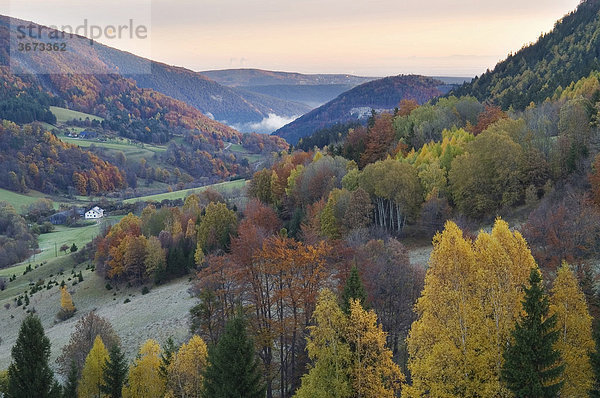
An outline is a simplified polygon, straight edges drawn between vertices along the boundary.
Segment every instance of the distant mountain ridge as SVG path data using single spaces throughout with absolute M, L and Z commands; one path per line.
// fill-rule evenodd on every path
M 370 81 L 378 79 L 377 77 L 364 77 L 345 74 L 305 74 L 294 72 L 283 72 L 248 68 L 250 69 L 231 69 L 202 71 L 201 74 L 208 77 L 221 84 L 232 87 L 262 86 L 277 85 L 350 85 L 355 86 Z
M 333 100 L 306 114 L 274 132 L 273 134 L 283 138 L 290 144 L 295 145 L 300 138 L 307 136 L 322 128 L 354 121 L 366 121 L 372 109 L 379 111 L 392 110 L 404 99 L 412 99 L 421 104 L 426 102 L 432 98 L 448 93 L 454 86 L 432 78 L 418 75 L 399 75 L 371 81 L 358 86 L 340 95 Z

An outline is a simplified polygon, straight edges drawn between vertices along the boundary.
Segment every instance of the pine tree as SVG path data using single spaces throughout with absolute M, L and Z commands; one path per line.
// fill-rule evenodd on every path
M 366 292 L 361 280 L 358 269 L 355 264 L 351 270 L 345 284 L 341 299 L 341 307 L 343 311 L 348 315 L 350 311 L 350 300 L 358 300 L 363 307 L 366 307 Z
M 208 364 L 205 377 L 203 397 L 208 398 L 231 398 L 236 397 L 259 398 L 265 396 L 265 387 L 261 380 L 261 373 L 259 363 L 255 355 L 255 350 L 253 342 L 246 332 L 246 323 L 240 314 L 227 323 L 223 334 L 214 348 L 209 351 Z
M 109 352 L 109 358 L 104 362 L 103 370 L 102 383 L 99 390 L 109 398 L 122 398 L 122 389 L 127 376 L 128 368 L 124 353 L 120 349 L 119 345 L 113 345 Z
M 48 364 L 50 353 L 50 340 L 45 336 L 42 324 L 37 316 L 30 314 L 22 322 L 18 337 L 11 351 L 12 361 L 8 369 L 9 384 L 8 389 L 8 396 L 12 398 L 35 398 L 58 397 L 61 391 L 56 386 L 53 373 Z
M 74 360 L 73 362 L 72 360 L 70 369 L 65 386 L 64 387 L 62 397 L 65 398 L 77 398 L 78 376 L 78 369 Z
M 584 293 L 579 286 L 578 280 L 568 264 L 563 263 L 557 274 L 551 293 L 549 311 L 557 316 L 557 329 L 560 333 L 554 348 L 559 351 L 564 362 L 565 367 L 564 374 L 564 384 L 561 390 L 561 396 L 573 398 L 580 398 L 587 397 L 593 386 L 593 371 L 589 355 L 595 348 L 592 333 L 592 318 L 589 313 Z
M 517 398 L 556 398 L 564 382 L 560 380 L 565 367 L 560 362 L 560 353 L 553 348 L 559 337 L 559 333 L 555 328 L 557 320 L 555 315 L 548 317 L 549 307 L 548 298 L 544 292 L 540 272 L 536 269 L 531 269 L 529 281 L 530 286 L 525 289 L 525 298 L 523 302 L 524 313 L 517 322 L 513 334 L 514 341 L 510 343 L 504 354 L 505 362 L 501 373 L 502 379 Z
M 91 398 L 100 397 L 101 392 L 100 388 L 103 381 L 103 368 L 105 361 L 110 357 L 99 334 L 95 339 L 94 344 L 86 359 L 78 389 L 78 396 L 81 398 Z

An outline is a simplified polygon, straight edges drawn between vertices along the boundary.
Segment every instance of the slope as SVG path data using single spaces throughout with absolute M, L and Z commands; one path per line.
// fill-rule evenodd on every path
M 489 100 L 507 110 L 511 105 L 516 109 L 523 109 L 532 102 L 540 102 L 551 96 L 558 87 L 565 87 L 596 70 L 600 67 L 600 0 L 588 0 L 581 3 L 576 10 L 570 13 L 557 22 L 551 32 L 541 36 L 536 43 L 524 47 L 496 65 L 494 69 L 453 91 L 455 95 L 471 95 L 482 101 Z
M 295 144 L 299 139 L 325 127 L 340 123 L 346 123 L 352 121 L 365 121 L 371 113 L 371 108 L 380 111 L 393 110 L 402 99 L 412 99 L 421 104 L 434 97 L 447 93 L 454 86 L 446 85 L 441 81 L 422 76 L 412 75 L 398 75 L 400 76 L 389 77 L 365 83 L 354 88 L 342 94 L 333 100 L 301 117 L 276 131 L 272 134 L 282 137 L 290 144 Z

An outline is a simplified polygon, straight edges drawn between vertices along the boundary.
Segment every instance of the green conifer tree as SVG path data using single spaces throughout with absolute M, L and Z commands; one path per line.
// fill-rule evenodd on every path
M 247 334 L 245 321 L 240 314 L 227 323 L 225 329 L 216 346 L 209 351 L 208 366 L 205 373 L 204 390 L 203 397 L 208 398 L 231 398 L 235 397 L 256 398 L 261 398 L 265 396 L 265 386 L 261 379 L 262 377 L 258 360 L 255 356 L 254 345 L 251 339 Z
M 160 376 L 164 379 L 165 383 L 168 382 L 169 372 L 169 366 L 171 362 L 173 355 L 177 352 L 178 348 L 173 341 L 172 337 L 169 337 L 166 341 L 164 345 L 159 368 L 159 372 Z
M 128 371 L 128 367 L 126 359 L 119 346 L 120 345 L 113 345 L 109 352 L 109 357 L 105 362 L 103 369 L 103 383 L 100 387 L 100 391 L 105 394 L 109 398 L 121 398 L 123 386 L 127 376 Z
M 593 387 L 589 393 L 590 398 L 600 398 L 600 333 L 597 329 L 595 332 L 596 351 L 591 353 L 590 354 L 590 359 L 594 373 L 594 382 Z
M 69 372 L 66 383 L 64 387 L 62 397 L 65 398 L 77 398 L 78 376 L 78 369 L 75 362 L 71 360 L 71 364 Z
M 525 298 L 523 302 L 524 313 L 517 322 L 512 334 L 514 339 L 504 353 L 505 362 L 501 374 L 502 379 L 517 398 L 550 398 L 557 397 L 563 383 L 560 379 L 564 369 L 564 365 L 560 363 L 560 353 L 552 348 L 559 336 L 559 332 L 555 330 L 556 316 L 548 317 L 549 305 L 547 296 L 544 292 L 540 272 L 532 268 L 529 279 L 530 287 L 525 289 Z
M 350 299 L 359 300 L 362 306 L 366 309 L 366 303 L 367 299 L 366 292 L 361 280 L 358 269 L 355 264 L 351 270 L 343 290 L 341 300 L 341 304 L 340 306 L 344 313 L 349 314 L 350 310 Z
M 9 384 L 8 389 L 8 396 L 12 398 L 33 398 L 60 397 L 60 388 L 54 379 L 53 373 L 49 366 L 48 361 L 50 354 L 50 340 L 45 336 L 42 324 L 37 316 L 30 314 L 22 322 L 18 337 L 11 351 L 12 361 L 8 369 Z

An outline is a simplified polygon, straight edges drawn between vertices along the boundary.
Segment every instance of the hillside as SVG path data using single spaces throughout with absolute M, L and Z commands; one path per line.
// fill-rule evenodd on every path
M 557 22 L 551 32 L 541 36 L 536 43 L 525 46 L 519 51 L 510 55 L 503 61 L 497 64 L 494 69 L 453 91 L 454 96 L 471 95 L 482 101 L 489 100 L 507 110 L 511 105 L 516 109 L 522 110 L 532 102 L 538 103 L 553 95 L 558 87 L 566 87 L 571 83 L 589 75 L 591 71 L 596 70 L 600 67 L 600 0 L 588 0 L 581 3 L 578 8 Z
M 123 76 L 119 79 L 120 85 L 124 77 L 132 80 L 139 89 L 150 89 L 183 102 L 215 119 L 231 125 L 240 123 L 259 122 L 271 114 L 279 115 L 287 117 L 302 114 L 310 109 L 305 105 L 253 93 L 244 92 L 221 85 L 193 71 L 152 61 L 97 43 L 90 47 L 88 41 L 76 37 L 68 39 L 68 51 L 42 56 L 25 52 L 15 52 L 18 56 L 9 61 L 9 30 L 15 31 L 17 22 L 29 25 L 31 23 L 12 19 L 12 27 L 7 16 L 0 16 L 0 27 L 1 31 L 0 46 L 4 49 L 0 54 L 1 65 L 11 65 L 14 71 L 27 74 L 45 75 L 40 80 L 41 84 L 52 93 L 60 94 L 69 88 L 57 74 L 74 73 L 87 73 L 86 77 L 79 76 L 76 86 L 83 91 L 91 85 L 93 90 L 99 89 L 94 77 L 104 81 L 101 85 L 106 87 L 110 84 L 103 75 L 119 73 Z M 74 100 L 77 110 L 92 112 L 91 103 L 82 104 Z M 210 130 L 216 130 L 215 123 L 206 118 L 200 124 Z M 196 119 L 205 118 L 197 111 Z M 11 39 L 15 45 L 15 33 Z M 68 101 L 74 101 L 69 98 L 64 98 Z
M 299 139 L 327 126 L 355 121 L 365 121 L 371 114 L 371 108 L 380 111 L 394 109 L 402 99 L 415 99 L 420 105 L 434 97 L 447 93 L 453 87 L 445 84 L 441 81 L 426 77 L 413 75 L 398 75 L 400 76 L 389 77 L 365 83 L 346 92 L 324 105 L 315 109 L 276 131 L 272 134 L 282 137 L 290 144 L 295 144 Z

